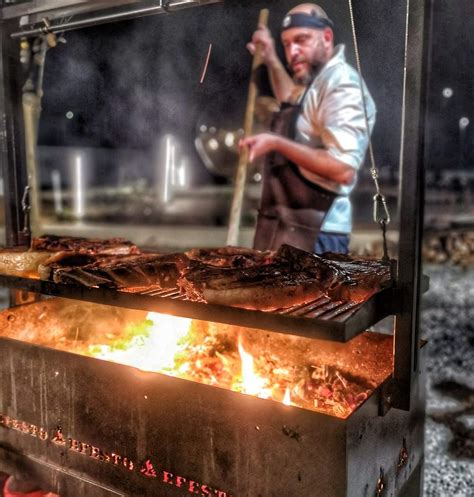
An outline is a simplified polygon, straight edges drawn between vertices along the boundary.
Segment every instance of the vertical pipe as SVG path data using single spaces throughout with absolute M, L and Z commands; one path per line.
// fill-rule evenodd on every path
M 22 245 L 28 242 L 28 238 L 22 233 L 24 220 L 21 209 L 21 202 L 27 182 L 27 175 L 24 148 L 24 126 L 21 105 L 21 90 L 22 82 L 19 59 L 20 46 L 18 41 L 11 40 L 10 34 L 16 26 L 14 21 L 0 22 L 0 163 L 2 170 L 4 182 L 4 193 L 6 244 L 10 246 Z
M 426 91 L 426 79 L 428 67 L 428 51 L 430 43 L 430 10 L 431 0 L 410 0 L 409 7 L 408 38 L 407 42 L 405 118 L 403 123 L 405 140 L 401 152 L 399 204 L 400 231 L 397 279 L 398 286 L 403 290 L 402 310 L 395 319 L 393 391 L 391 397 L 391 405 L 401 409 L 410 410 L 411 396 L 417 378 L 419 346 L 419 314 L 421 267 L 421 246 L 423 226 L 424 184 L 424 128 Z
M 26 159 L 28 175 L 28 184 L 30 188 L 30 202 L 31 212 L 30 217 L 31 233 L 40 234 L 40 190 L 38 152 L 37 146 L 38 138 L 39 124 L 41 112 L 41 104 L 43 93 L 42 87 L 43 83 L 44 68 L 47 50 L 51 47 L 55 46 L 56 42 L 54 35 L 43 35 L 34 40 L 33 45 L 33 53 L 30 66 L 28 69 L 29 73 L 28 79 L 23 87 L 23 95 L 22 99 L 24 116 L 25 132 Z
M 29 202 L 31 207 L 30 216 L 30 228 L 32 233 L 38 234 L 39 229 L 40 209 L 39 193 L 40 187 L 38 167 L 38 161 L 37 142 L 39 121 L 41 112 L 41 97 L 35 93 L 27 91 L 23 93 L 22 99 L 25 128 L 25 141 L 26 161 L 28 176 L 28 184 L 30 187 Z

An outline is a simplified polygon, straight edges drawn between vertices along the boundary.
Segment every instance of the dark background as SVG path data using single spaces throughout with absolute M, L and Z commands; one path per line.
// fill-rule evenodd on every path
M 202 123 L 235 129 L 242 125 L 245 108 L 251 60 L 245 46 L 256 26 L 259 10 L 264 7 L 270 7 L 270 27 L 278 39 L 278 27 L 286 11 L 300 1 L 246 1 L 226 3 L 112 24 L 65 33 L 67 43 L 48 52 L 44 84 L 43 112 L 40 133 L 40 145 L 83 146 L 147 149 L 165 132 L 177 135 L 201 172 L 198 176 L 202 181 L 210 179 L 193 148 L 196 126 Z M 358 0 L 354 6 L 364 76 L 377 104 L 378 119 L 374 134 L 377 158 L 381 169 L 397 169 L 399 150 L 405 3 L 388 0 Z M 336 24 L 336 41 L 345 43 L 348 60 L 355 64 L 348 3 L 321 1 Z M 209 43 L 214 44 L 204 84 L 199 82 Z M 66 119 L 66 111 L 73 111 L 73 119 Z M 270 91 L 263 78 L 262 92 Z
M 194 147 L 195 132 L 201 124 L 234 130 L 242 126 L 246 102 L 251 59 L 245 47 L 255 29 L 260 8 L 270 8 L 270 26 L 277 40 L 280 23 L 286 11 L 301 1 L 226 1 L 222 3 L 64 33 L 67 43 L 49 51 L 46 62 L 43 105 L 39 141 L 40 146 L 69 147 L 96 147 L 111 151 L 134 150 L 143 154 L 143 158 L 132 166 L 134 176 L 149 179 L 154 175 L 149 158 L 152 150 L 166 132 L 176 136 L 192 165 L 192 185 L 211 183 L 220 180 L 206 170 Z M 433 0 L 432 43 L 430 49 L 430 70 L 425 92 L 427 98 L 425 167 L 428 187 L 445 192 L 474 191 L 473 102 L 474 61 L 473 34 L 474 2 L 470 0 Z M 390 204 L 395 209 L 400 138 L 405 21 L 406 5 L 404 1 L 382 0 L 358 0 L 353 2 L 364 78 L 377 104 L 378 113 L 373 138 L 376 160 L 382 183 L 393 187 Z M 355 60 L 347 1 L 337 2 L 322 0 L 321 4 L 334 21 L 336 43 L 345 43 L 347 59 L 355 66 Z M 118 174 L 113 160 L 104 159 L 96 169 L 97 183 L 114 183 Z M 358 192 L 373 191 L 368 166 L 360 172 Z M 199 82 L 210 42 L 214 46 L 204 84 Z M 268 81 L 261 77 L 262 93 L 269 93 Z M 66 117 L 68 110 L 75 114 L 71 120 Z

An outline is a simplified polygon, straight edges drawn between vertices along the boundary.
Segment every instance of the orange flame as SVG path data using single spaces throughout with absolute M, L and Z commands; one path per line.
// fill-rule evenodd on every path
M 219 347 L 220 342 L 210 335 L 202 341 L 195 334 L 199 332 L 190 319 L 154 313 L 148 313 L 146 322 L 126 330 L 122 339 L 117 340 L 110 345 L 91 346 L 88 350 L 88 355 L 150 371 L 217 386 L 264 399 L 272 399 L 287 406 L 304 407 L 325 412 L 329 412 L 339 417 L 345 417 L 366 398 L 368 392 L 359 390 L 349 391 L 350 386 L 340 373 L 336 371 L 337 383 L 334 389 L 319 380 L 314 370 L 310 379 L 293 378 L 291 368 L 281 365 L 270 367 L 266 356 L 254 357 L 244 348 L 241 335 L 237 342 L 238 355 L 233 346 L 226 345 L 223 349 Z M 308 381 L 309 387 L 308 392 L 304 388 Z
M 267 379 L 260 377 L 255 373 L 253 356 L 244 350 L 240 337 L 239 336 L 238 348 L 242 363 L 242 392 L 262 398 L 268 398 L 272 395 L 270 389 L 266 387 Z
M 189 333 L 191 324 L 190 319 L 151 312 L 146 317 L 152 323 L 147 333 L 143 333 L 133 336 L 125 348 L 119 348 L 108 345 L 101 345 L 98 351 L 92 355 L 102 359 L 109 360 L 138 368 L 145 371 L 165 371 L 169 374 L 173 374 L 175 355 L 181 350 L 184 339 Z

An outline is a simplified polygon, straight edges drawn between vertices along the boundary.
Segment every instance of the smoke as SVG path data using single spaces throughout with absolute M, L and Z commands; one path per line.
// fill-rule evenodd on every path
M 66 33 L 68 44 L 49 51 L 46 64 L 43 130 L 40 138 L 46 144 L 57 131 L 57 119 L 71 109 L 76 116 L 64 131 L 64 141 L 71 140 L 77 145 L 78 136 L 89 145 L 104 145 L 116 148 L 149 148 L 166 132 L 178 135 L 191 154 L 196 130 L 200 123 L 229 129 L 242 127 L 250 72 L 251 58 L 245 46 L 257 24 L 259 10 L 264 7 L 270 8 L 270 27 L 277 41 L 280 22 L 285 12 L 299 2 L 295 1 L 245 1 L 227 2 L 194 8 Z M 378 107 L 378 119 L 373 138 L 384 146 L 380 162 L 398 164 L 403 48 L 403 5 L 395 8 L 389 0 L 374 2 L 362 1 L 355 4 L 355 10 L 364 77 Z M 321 5 L 336 23 L 336 41 L 346 43 L 349 60 L 354 63 L 352 39 L 347 5 L 321 0 Z M 210 42 L 213 47 L 204 83 L 199 82 Z

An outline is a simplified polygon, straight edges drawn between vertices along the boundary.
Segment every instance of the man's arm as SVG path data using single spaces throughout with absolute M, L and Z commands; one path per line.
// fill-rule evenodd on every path
M 327 151 L 323 149 L 315 149 L 278 135 L 271 133 L 261 133 L 241 140 L 240 145 L 248 147 L 249 151 L 249 160 L 251 161 L 263 155 L 273 152 L 278 152 L 284 156 L 299 167 L 342 185 L 350 185 L 354 180 L 356 172 L 353 167 L 335 158 Z
M 266 26 L 262 24 L 253 35 L 252 41 L 246 46 L 252 55 L 256 52 L 256 46 L 260 46 L 260 54 L 264 63 L 267 67 L 273 92 L 279 102 L 292 102 L 295 98 L 295 94 L 297 93 L 298 87 L 293 81 L 280 60 L 276 52 L 274 39 Z

